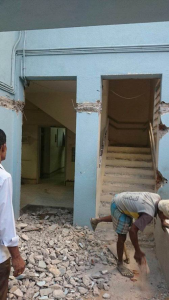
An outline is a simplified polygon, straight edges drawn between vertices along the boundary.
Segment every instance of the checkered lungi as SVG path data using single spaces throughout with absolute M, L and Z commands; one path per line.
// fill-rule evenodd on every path
M 127 234 L 131 225 L 132 225 L 132 218 L 128 216 L 123 213 L 118 209 L 116 204 L 114 203 L 116 202 L 112 202 L 111 205 L 111 213 L 112 219 L 114 230 L 115 230 L 117 234 Z

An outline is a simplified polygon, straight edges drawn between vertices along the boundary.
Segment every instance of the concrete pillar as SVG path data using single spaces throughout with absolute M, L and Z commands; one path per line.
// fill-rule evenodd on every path
M 22 130 L 22 112 L 24 104 L 23 102 L 24 98 L 24 90 L 22 82 L 19 77 L 20 71 L 20 66 L 17 62 L 15 66 L 15 58 L 14 60 L 15 53 L 13 53 L 13 65 L 9 67 L 6 71 L 7 75 L 6 74 L 7 79 L 4 79 L 4 84 L 0 84 L 0 129 L 4 130 L 6 134 L 7 138 L 7 155 L 6 160 L 2 163 L 5 169 L 12 175 L 13 183 L 13 203 L 15 218 L 18 218 L 20 213 L 20 197 L 21 175 L 21 152 Z M 9 50 L 9 55 L 10 59 L 5 59 L 11 62 L 11 53 Z M 13 80 L 10 81 L 11 75 L 11 69 L 13 76 Z M 18 32 L 15 38 L 13 44 L 18 38 Z M 2 72 L 4 70 L 0 70 L 0 77 Z M 5 46 L 2 42 L 1 46 Z
M 13 203 L 15 216 L 16 218 L 19 216 L 20 204 L 20 193 L 21 171 L 21 144 L 22 122 L 22 112 L 20 111 L 17 112 L 11 108 L 7 108 L 0 106 L 0 129 L 1 129 L 6 133 L 7 139 L 7 155 L 6 160 L 2 162 L 3 165 L 6 170 L 10 173 L 11 173 L 13 181 Z M 1 96 L 0 94 L 0 98 L 1 100 Z
M 162 199 L 169 199 L 169 161 L 168 157 L 169 149 L 169 133 L 167 133 L 169 130 L 169 74 L 164 74 L 162 77 L 162 83 L 161 98 L 161 102 L 165 102 L 162 107 L 165 105 L 165 110 L 161 108 L 161 119 L 162 123 L 166 126 L 166 128 L 163 133 L 161 130 L 161 136 L 162 136 L 159 141 L 159 153 L 158 168 L 164 177 L 168 179 L 168 183 L 163 186 L 163 187 L 159 189 L 158 193 L 160 194 Z
M 101 90 L 101 77 L 81 77 L 77 79 L 77 103 L 76 132 L 76 148 L 75 171 L 75 180 L 74 203 L 74 224 L 77 224 L 81 226 L 85 225 L 90 226 L 90 218 L 95 217 L 96 213 L 96 200 L 97 178 L 97 169 L 99 154 L 100 132 L 100 124 Z

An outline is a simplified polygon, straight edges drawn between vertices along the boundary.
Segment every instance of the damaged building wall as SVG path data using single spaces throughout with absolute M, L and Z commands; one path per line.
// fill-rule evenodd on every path
M 26 67 L 25 74 L 28 80 L 52 80 L 64 78 L 74 79 L 77 78 L 77 103 L 92 102 L 96 103 L 100 99 L 101 87 L 96 81 L 103 79 L 144 79 L 159 78 L 168 74 L 169 48 L 168 50 L 169 38 L 168 34 L 169 22 L 162 23 L 109 26 L 101 26 L 97 27 L 48 30 L 29 32 L 27 34 L 25 54 Z M 77 122 L 76 127 L 78 131 L 76 138 L 76 155 L 77 161 L 75 164 L 75 206 L 74 221 L 80 225 L 87 224 L 89 216 L 94 216 L 96 212 L 95 204 L 96 191 L 95 187 L 97 179 L 97 160 L 99 156 L 99 147 L 97 143 L 100 138 L 98 134 L 100 135 L 100 114 L 96 112 L 89 113 L 85 112 L 77 112 Z M 45 103 L 44 109 L 48 112 L 49 109 L 53 104 L 47 96 L 47 93 L 42 93 L 36 104 L 40 106 L 42 102 Z M 64 120 L 69 123 L 72 109 L 71 103 Z M 18 48 L 17 53 L 20 60 L 23 53 L 22 48 Z M 85 214 L 82 216 L 81 207 L 87 207 Z M 75 132 L 75 120 L 72 127 L 64 125 Z M 52 113 L 57 115 L 57 106 Z M 58 99 L 60 107 L 64 103 Z M 169 85 L 165 81 L 164 86 Z M 74 115 L 75 117 L 75 110 L 73 110 Z
M 5 32 L 0 34 L 0 58 L 1 56 L 0 72 L 0 128 L 5 131 L 7 138 L 7 155 L 6 160 L 1 163 L 7 171 L 11 173 L 13 181 L 13 201 L 14 207 L 15 217 L 19 217 L 20 203 L 20 189 L 21 167 L 21 147 L 22 125 L 22 117 L 24 94 L 23 86 L 21 81 L 19 77 L 20 71 L 20 66 L 16 62 L 16 49 L 20 41 L 21 37 L 21 32 Z
M 145 77 L 150 78 L 154 76 L 162 76 L 162 81 L 168 74 L 169 48 L 168 50 L 169 38 L 168 33 L 169 23 L 165 22 L 164 23 L 105 26 L 82 28 L 76 28 L 27 32 L 26 41 L 26 48 L 23 52 L 23 44 L 17 46 L 16 70 L 16 92 L 14 96 L 9 95 L 9 99 L 23 100 L 24 96 L 20 94 L 21 85 L 19 77 L 25 82 L 28 80 L 49 80 L 57 78 L 66 78 L 73 79 L 77 78 L 77 92 L 78 96 L 77 103 L 88 102 L 96 102 L 101 100 L 101 78 L 112 79 L 112 77 L 125 76 L 129 78 L 136 77 L 144 78 Z M 76 154 L 77 160 L 76 167 L 75 200 L 76 208 L 74 221 L 84 225 L 87 219 L 96 212 L 95 205 L 97 173 L 97 161 L 99 156 L 100 130 L 100 113 L 96 112 L 89 113 L 85 112 L 77 112 L 77 122 L 78 135 L 76 138 Z M 64 126 L 68 127 L 71 131 L 75 132 L 75 111 L 73 108 L 71 99 L 67 98 L 69 108 L 64 110 L 64 102 L 59 95 L 57 102 L 63 109 L 65 123 Z M 45 103 L 44 109 L 48 113 L 49 107 L 53 109 L 52 114 L 56 114 L 59 122 L 60 114 L 57 110 L 57 106 L 53 107 L 53 103 L 56 99 L 54 94 L 52 101 L 48 97 L 48 92 L 43 92 L 37 100 L 39 107 L 41 102 Z M 18 162 L 17 178 L 19 178 L 20 152 L 12 151 L 13 167 L 17 170 L 16 162 Z M 15 117 L 16 126 L 13 127 L 13 145 L 17 138 L 15 132 L 20 132 L 21 125 Z M 87 207 L 87 211 L 81 219 L 81 207 Z M 163 82 L 163 87 L 168 87 L 168 81 Z M 15 181 L 15 186 L 19 189 L 19 183 Z M 162 100 L 168 102 L 165 96 Z M 167 135 L 165 135 L 162 140 L 166 139 Z M 5 96 L 3 91 L 1 95 Z M 70 116 L 74 113 L 74 117 Z
M 163 126 L 159 126 L 159 157 L 158 168 L 161 173 L 162 173 L 163 177 L 167 179 L 169 182 L 169 167 L 168 162 L 169 144 L 169 133 L 168 135 L 169 127 L 169 113 L 167 114 L 162 114 L 161 117 L 161 121 Z M 163 199 L 169 199 L 169 184 L 165 184 L 165 183 L 164 179 L 162 182 L 162 186 L 158 191 L 162 198 Z
M 101 120 L 101 127 L 100 140 L 102 144 L 104 132 L 106 127 L 108 114 L 108 101 L 109 85 L 109 81 L 107 80 L 103 80 L 102 83 L 102 103 Z
M 158 191 L 162 199 L 169 199 L 169 161 L 168 157 L 169 149 L 169 136 L 168 132 L 169 126 L 169 74 L 165 74 L 162 78 L 162 85 L 161 83 L 162 88 L 160 97 L 159 110 L 159 115 L 160 125 L 158 125 L 159 147 L 158 169 L 160 170 L 161 183 L 161 187 Z M 168 262 L 169 256 L 169 231 L 167 228 L 166 232 L 163 232 L 159 218 L 158 218 L 155 225 L 155 231 L 156 253 L 157 257 L 159 261 L 167 283 L 169 287 L 169 265 L 165 262 Z
M 82 77 L 77 78 L 77 103 L 82 104 L 83 109 L 81 112 L 77 112 L 76 117 L 76 149 L 75 172 L 75 179 L 74 202 L 74 222 L 83 226 L 86 225 L 90 226 L 90 218 L 96 215 L 96 204 L 97 182 L 97 168 L 99 164 L 100 135 L 101 115 L 101 106 L 100 104 L 102 100 L 102 86 L 100 77 Z M 89 102 L 91 105 L 91 111 L 87 110 Z M 93 106 L 96 110 L 97 107 L 97 111 L 93 111 Z

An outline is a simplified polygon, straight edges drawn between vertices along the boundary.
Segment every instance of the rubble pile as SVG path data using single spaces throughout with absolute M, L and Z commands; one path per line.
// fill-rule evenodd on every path
M 68 210 L 56 209 L 40 209 L 35 213 L 31 213 L 23 214 L 17 222 L 17 232 L 20 237 L 20 250 L 23 258 L 26 262 L 26 268 L 24 274 L 15 279 L 11 274 L 9 282 L 9 292 L 8 299 L 17 299 L 21 300 L 36 299 L 63 299 L 69 300 L 74 299 L 78 300 L 87 299 L 93 299 L 101 294 L 101 299 L 110 299 L 109 290 L 109 283 L 111 275 L 106 268 L 116 262 L 103 241 L 99 241 L 92 231 L 86 227 L 72 226 L 72 214 Z M 102 268 L 96 273 L 92 274 L 92 269 L 102 263 Z M 105 270 L 103 267 L 105 264 Z

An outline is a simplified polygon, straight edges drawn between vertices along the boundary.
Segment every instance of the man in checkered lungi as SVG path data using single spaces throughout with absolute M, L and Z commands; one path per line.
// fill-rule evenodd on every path
M 117 248 L 117 252 L 118 260 L 117 267 L 119 271 L 122 275 L 130 278 L 133 277 L 133 273 L 123 264 L 123 255 L 127 233 L 129 232 L 130 238 L 133 245 L 135 249 L 135 253 L 134 257 L 137 263 L 140 265 L 145 261 L 145 254 L 141 250 L 138 243 L 138 237 L 137 235 L 139 230 L 143 231 L 148 224 L 158 215 L 160 219 L 163 230 L 165 230 L 165 228 L 169 228 L 169 224 L 165 221 L 169 218 L 169 200 L 162 200 L 158 194 L 146 192 L 126 192 L 115 195 L 113 199 L 111 205 L 111 215 L 101 218 L 91 218 L 91 225 L 94 231 L 100 222 L 113 222 L 113 226 L 115 231 L 118 235 Z M 135 220 L 133 224 L 133 219 Z

